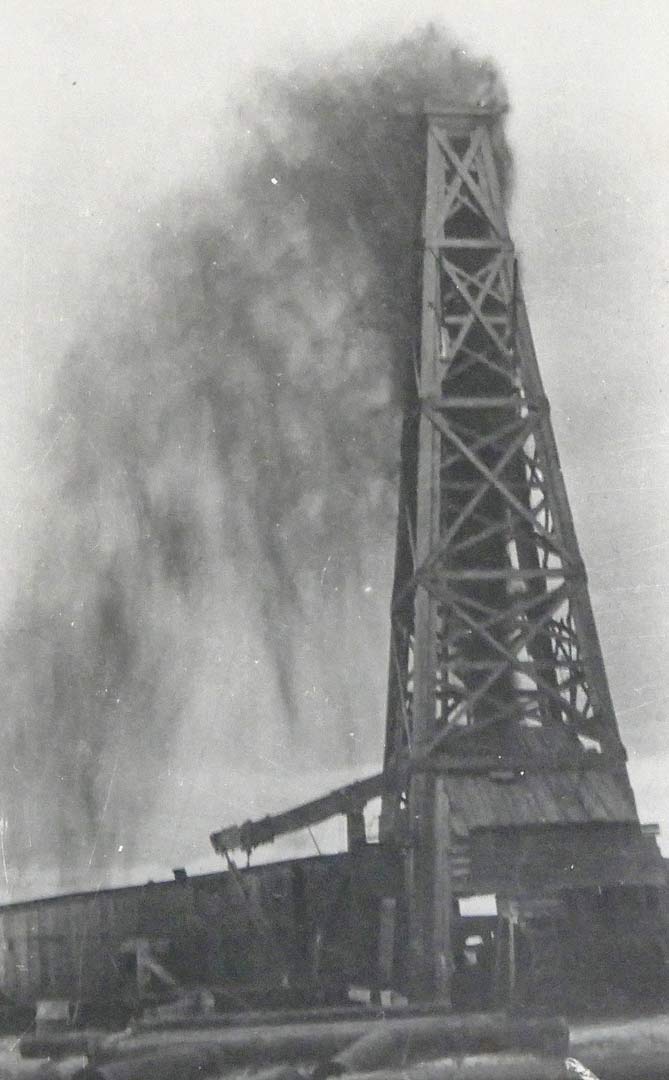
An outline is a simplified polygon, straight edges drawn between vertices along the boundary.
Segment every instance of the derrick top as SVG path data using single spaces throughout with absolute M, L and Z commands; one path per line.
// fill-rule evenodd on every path
M 397 112 L 402 117 L 430 120 L 445 121 L 450 126 L 458 128 L 464 133 L 483 123 L 493 125 L 499 121 L 509 110 L 508 105 L 497 104 L 481 105 L 467 104 L 426 99 L 420 108 L 411 104 L 399 105 Z
M 493 104 L 485 105 L 471 105 L 443 102 L 427 99 L 423 105 L 423 114 L 428 117 L 455 117 L 470 118 L 474 120 L 489 119 L 494 121 L 507 113 L 509 109 L 508 105 Z

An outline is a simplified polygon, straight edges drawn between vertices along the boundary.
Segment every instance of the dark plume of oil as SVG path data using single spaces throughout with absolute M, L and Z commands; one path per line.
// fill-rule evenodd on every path
M 504 90 L 492 64 L 472 59 L 433 27 L 393 45 L 364 44 L 283 74 L 264 72 L 242 107 L 219 174 L 158 208 L 127 281 L 110 287 L 59 371 L 45 429 L 45 484 L 49 490 L 34 565 L 4 634 L 5 734 L 2 834 L 6 880 L 22 890 L 34 866 L 58 865 L 62 884 L 85 883 L 109 868 L 121 847 L 129 860 L 147 857 L 132 848 L 137 820 L 150 818 L 176 738 L 200 715 L 214 747 L 258 761 L 260 741 L 303 762 L 305 745 L 324 762 L 347 759 L 347 747 L 379 744 L 384 702 L 388 568 L 392 557 L 400 417 L 416 330 L 419 222 L 423 193 L 422 103 L 429 98 L 463 103 L 504 102 Z M 508 179 L 509 155 L 502 144 L 497 149 Z

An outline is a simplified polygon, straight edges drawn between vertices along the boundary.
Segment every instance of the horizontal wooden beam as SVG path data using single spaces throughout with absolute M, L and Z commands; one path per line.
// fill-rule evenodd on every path
M 221 854 L 234 850 L 251 851 L 260 845 L 272 842 L 276 837 L 300 830 L 338 815 L 345 815 L 364 808 L 367 803 L 385 792 L 390 782 L 386 774 L 380 773 L 337 789 L 325 795 L 285 811 L 254 821 L 248 821 L 240 826 L 232 825 L 211 834 L 210 839 L 215 851 Z

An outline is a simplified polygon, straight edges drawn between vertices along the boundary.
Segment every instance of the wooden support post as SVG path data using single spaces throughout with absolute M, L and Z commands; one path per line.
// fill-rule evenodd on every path
M 434 800 L 434 868 L 433 891 L 433 917 L 434 995 L 440 1000 L 450 1003 L 452 964 L 451 926 L 453 901 L 449 857 L 450 827 L 450 809 L 445 776 L 438 776 L 435 783 Z
M 353 810 L 346 814 L 347 822 L 347 848 L 350 854 L 366 845 L 366 830 L 363 810 Z
M 390 989 L 394 982 L 394 964 L 397 904 L 396 898 L 382 898 L 380 905 L 379 922 L 378 953 L 378 981 L 380 989 Z
M 411 935 L 409 942 L 410 951 L 410 994 L 414 999 L 435 998 L 449 1004 L 452 970 L 451 922 L 452 914 L 452 893 L 449 854 L 449 806 L 445 777 L 423 774 L 415 777 L 412 784 L 417 788 L 420 784 L 420 793 L 414 793 L 414 807 L 420 808 L 420 817 L 414 816 L 414 840 L 411 856 L 409 882 L 411 890 L 408 894 Z
M 509 1002 L 512 1006 L 515 1003 L 517 975 L 516 966 L 516 936 L 515 931 L 516 923 L 513 914 L 509 920 L 509 934 L 508 943 L 509 947 L 508 962 L 508 992 Z
M 507 984 L 506 959 L 504 947 L 508 929 L 506 921 L 500 914 L 497 920 L 495 938 L 494 998 L 495 1007 L 502 1007 L 506 1002 L 506 988 Z
M 449 966 L 443 959 L 449 951 L 449 910 L 445 918 L 441 906 L 442 880 L 448 873 L 439 838 L 440 820 L 435 804 L 438 782 L 434 776 L 418 775 L 412 778 L 409 791 L 411 847 L 407 863 L 407 889 L 409 924 L 409 993 L 415 999 L 444 996 L 446 984 L 442 974 Z M 439 194 L 443 180 L 442 154 L 433 134 L 428 133 L 422 288 L 421 346 L 418 395 L 423 402 L 441 392 L 439 306 L 440 282 L 435 257 L 428 244 L 439 224 Z M 415 597 L 413 700 L 413 754 L 430 745 L 438 729 L 437 702 L 439 604 L 426 588 L 419 587 Z M 419 421 L 416 526 L 416 564 L 418 568 L 427 562 L 440 534 L 441 468 L 441 435 L 423 404 Z

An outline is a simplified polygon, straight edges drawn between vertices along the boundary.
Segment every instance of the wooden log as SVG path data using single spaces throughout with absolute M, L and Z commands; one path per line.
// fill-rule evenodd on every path
M 569 1048 L 569 1031 L 565 1022 L 559 1019 L 547 1020 L 520 1019 L 472 1014 L 471 1016 L 413 1018 L 379 1023 L 316 1070 L 315 1076 L 320 1078 L 402 1065 L 455 1054 L 475 1054 L 524 1050 L 565 1057 Z

